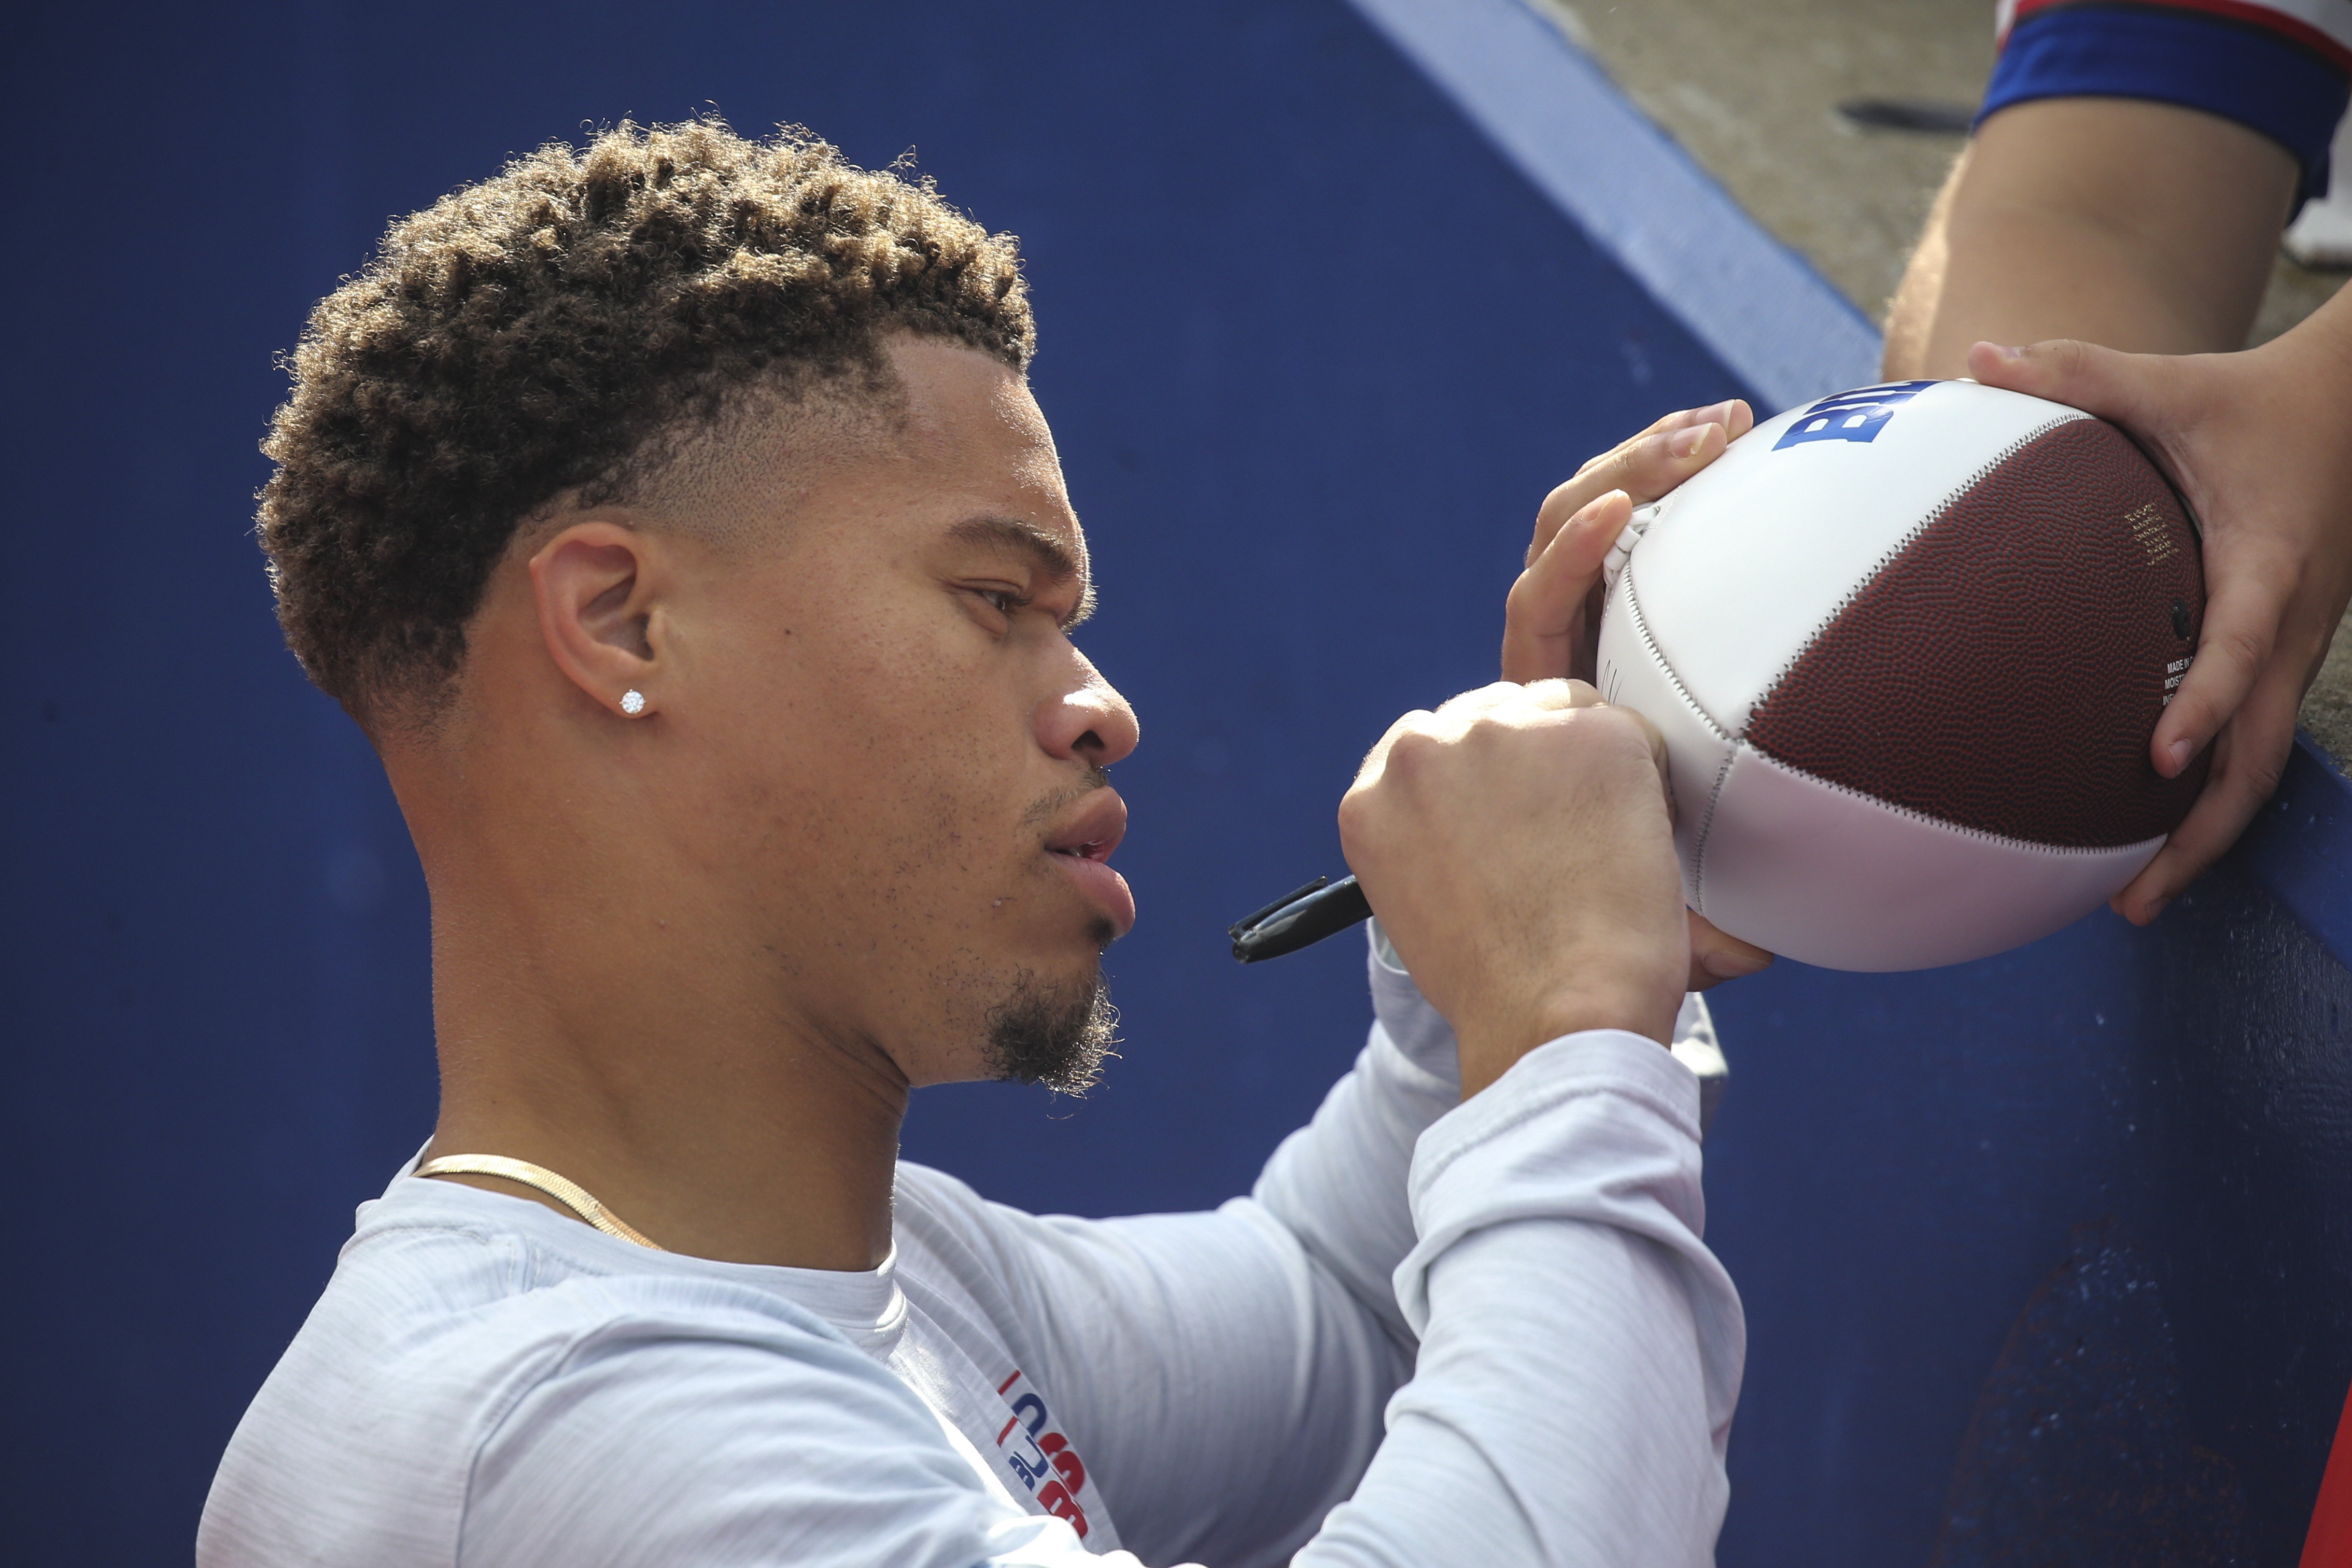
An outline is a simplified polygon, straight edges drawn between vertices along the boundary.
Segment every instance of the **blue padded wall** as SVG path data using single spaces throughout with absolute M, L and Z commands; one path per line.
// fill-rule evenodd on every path
M 1732 1452 L 1736 1500 L 1719 1552 L 1726 1564 L 1779 1563 L 1802 1542 L 1810 1563 L 2295 1564 L 2352 1367 L 2352 979 L 2329 946 L 2352 900 L 2303 900 L 2307 925 L 2265 886 L 2287 867 L 2352 864 L 2347 781 L 2306 750 L 2245 844 L 2145 932 L 2103 913 L 2033 946 L 1979 963 L 1908 976 L 1847 976 L 1789 966 L 1717 995 L 1735 1077 L 1707 1154 L 1711 1236 L 1748 1306 L 1749 1364 Z
M 1097 550 L 1107 607 L 1084 644 L 1141 709 L 1145 745 L 1119 776 L 1136 818 L 1122 856 L 1144 914 L 1111 960 L 1129 1041 L 1107 1086 L 1081 1105 L 1001 1087 L 937 1091 L 918 1103 L 907 1146 L 1010 1202 L 1091 1213 L 1212 1203 L 1238 1190 L 1355 1051 L 1365 1021 L 1359 951 L 1345 942 L 1251 972 L 1223 956 L 1228 919 L 1339 859 L 1330 810 L 1359 755 L 1395 713 L 1489 678 L 1501 605 L 1537 499 L 1581 459 L 1664 410 L 1742 392 L 1711 355 L 1508 169 L 1423 78 L 1339 0 L 1230 0 L 1183 6 L 569 4 L 52 7 L 11 17 L 0 55 L 24 149 L 5 226 L 5 441 L 18 624 L 5 704 L 5 1174 L 13 1195 L 5 1479 L 13 1558 L 109 1564 L 184 1560 L 210 1469 L 239 1413 L 327 1276 L 351 1213 L 425 1137 L 433 1112 L 424 887 L 367 747 L 279 649 L 248 524 L 259 437 L 304 311 L 399 214 L 547 138 L 716 107 L 746 131 L 800 120 L 873 163 L 911 148 L 957 202 L 1024 237 L 1045 330 L 1035 380 Z M 2341 967 L 2258 883 L 2255 868 L 2226 874 L 2146 936 L 2098 919 L 2013 957 L 1937 975 L 1863 979 L 1790 969 L 1722 995 L 1736 1082 L 1710 1160 L 1715 1239 L 1743 1284 L 1755 1328 L 1749 1388 L 1735 1439 L 1727 1564 L 1967 1562 L 2017 1509 L 2018 1413 L 2079 1399 L 2154 1466 L 2179 1462 L 2262 1563 L 2287 1562 L 2345 1381 Z M 2149 1393 L 2136 1405 L 2069 1385 L 2045 1352 L 2081 1338 Z M 2288 868 L 2346 857 L 2326 830 Z M 2330 886 L 2296 905 L 2324 927 Z

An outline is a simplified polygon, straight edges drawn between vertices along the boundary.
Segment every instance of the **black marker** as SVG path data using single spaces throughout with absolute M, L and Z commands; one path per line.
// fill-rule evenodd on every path
M 1303 948 L 1369 918 L 1373 914 L 1354 876 L 1349 875 L 1334 883 L 1322 875 L 1228 927 L 1234 959 L 1245 964 L 1278 956 Z

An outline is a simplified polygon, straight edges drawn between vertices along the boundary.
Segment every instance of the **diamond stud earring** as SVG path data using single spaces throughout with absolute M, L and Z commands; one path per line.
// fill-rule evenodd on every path
M 646 700 L 642 693 L 631 688 L 621 696 L 619 705 L 623 712 L 629 716 L 637 716 L 645 711 Z

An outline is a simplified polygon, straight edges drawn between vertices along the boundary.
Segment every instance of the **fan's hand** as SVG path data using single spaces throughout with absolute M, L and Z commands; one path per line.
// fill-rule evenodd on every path
M 1574 477 L 1553 489 L 1539 507 L 1523 571 L 1508 595 L 1501 662 L 1502 679 L 1523 684 L 1549 678 L 1592 679 L 1598 635 L 1601 564 L 1636 507 L 1659 499 L 1716 459 L 1755 423 L 1745 401 L 1734 401 L 1668 415 L 1609 452 L 1585 462 Z
M 2151 735 L 2151 762 L 2161 775 L 2175 777 L 2210 743 L 2213 765 L 2200 797 L 2153 861 L 2112 902 L 2118 914 L 2144 925 L 2232 844 L 2276 788 L 2292 748 L 2300 701 L 2318 671 L 2352 592 L 2352 446 L 2342 423 L 2352 388 L 2352 301 L 2339 298 L 2285 336 L 2244 353 L 2176 356 L 2125 354 L 2067 340 L 2015 350 L 1980 342 L 1970 351 L 1970 371 L 1986 383 L 2049 398 L 2113 420 L 2141 440 L 2186 497 L 2202 530 L 2207 604 L 2196 660 Z

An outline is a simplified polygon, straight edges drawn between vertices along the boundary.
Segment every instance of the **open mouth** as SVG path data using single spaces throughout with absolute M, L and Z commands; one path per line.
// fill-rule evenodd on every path
M 1065 866 L 1083 896 L 1097 906 L 1114 936 L 1125 935 L 1136 919 L 1133 897 L 1123 878 L 1107 863 L 1125 834 L 1128 812 L 1123 800 L 1114 790 L 1105 786 L 1087 792 L 1066 820 L 1050 831 L 1043 848 Z
M 1122 799 L 1108 787 L 1089 791 L 1071 818 L 1050 833 L 1045 846 L 1046 852 L 1090 861 L 1107 861 L 1124 837 L 1128 811 Z

